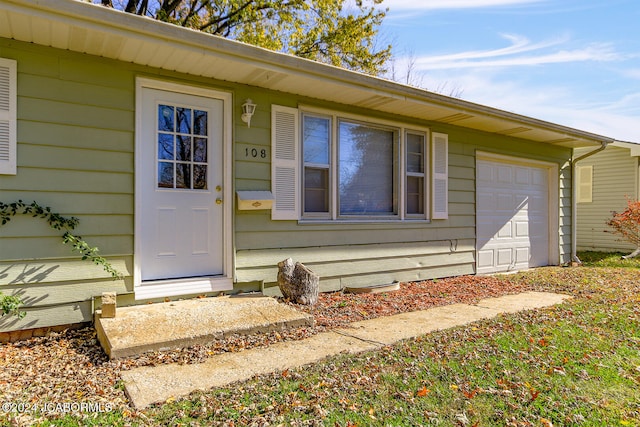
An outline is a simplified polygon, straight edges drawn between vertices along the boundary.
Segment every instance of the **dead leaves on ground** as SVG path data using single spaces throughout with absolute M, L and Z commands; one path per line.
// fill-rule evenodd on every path
M 107 361 L 97 344 L 93 330 L 74 331 L 21 343 L 0 345 L 0 359 L 6 362 L 0 372 L 0 400 L 36 401 L 40 399 L 102 401 L 121 403 L 126 417 L 135 418 L 139 413 L 128 408 L 119 380 L 119 371 L 131 367 L 173 362 L 196 363 L 221 352 L 233 352 L 281 341 L 305 338 L 321 330 L 343 325 L 353 321 L 453 303 L 473 303 L 482 298 L 533 290 L 566 292 L 591 303 L 601 302 L 619 310 L 616 318 L 605 313 L 594 322 L 585 318 L 577 304 L 546 311 L 534 311 L 484 322 L 384 349 L 354 365 L 350 358 L 320 366 L 314 372 L 318 380 L 310 383 L 303 380 L 307 372 L 291 369 L 250 386 L 241 386 L 226 394 L 203 394 L 205 414 L 223 421 L 226 408 L 231 408 L 238 420 L 237 425 L 266 422 L 276 425 L 290 412 L 321 420 L 332 410 L 357 413 L 370 423 L 394 414 L 400 417 L 413 406 L 421 406 L 424 420 L 438 420 L 445 416 L 433 402 L 448 396 L 461 407 L 451 417 L 462 414 L 455 422 L 475 424 L 473 413 L 463 411 L 494 395 L 517 409 L 555 404 L 549 394 L 549 384 L 568 378 L 575 378 L 581 381 L 597 381 L 600 372 L 587 367 L 598 364 L 607 355 L 598 348 L 586 348 L 579 352 L 559 352 L 551 330 L 524 335 L 522 347 L 498 351 L 491 343 L 504 332 L 516 336 L 524 334 L 521 326 L 549 323 L 560 324 L 563 318 L 572 328 L 582 328 L 585 335 L 614 341 L 616 347 L 631 338 L 621 333 L 613 337 L 606 335 L 621 315 L 632 319 L 640 319 L 640 272 L 599 269 L 573 269 L 549 268 L 506 277 L 463 277 L 402 284 L 400 290 L 383 294 L 322 294 L 318 306 L 297 308 L 312 312 L 319 327 L 245 337 L 235 337 L 182 351 L 148 354 L 135 359 Z M 539 380 L 526 382 L 515 377 L 507 363 L 511 360 L 529 363 Z M 388 396 L 388 406 L 378 407 L 361 403 L 374 392 Z M 389 375 L 405 379 L 390 389 L 385 379 Z M 526 424 L 508 417 L 506 412 L 500 423 L 517 426 Z M 619 373 L 637 384 L 640 378 L 637 371 Z M 280 401 L 275 397 L 284 383 L 291 387 Z M 470 372 L 483 359 L 477 378 Z M 544 423 L 545 417 L 534 418 L 536 427 Z M 452 360 L 459 365 L 455 370 L 448 365 Z M 496 377 L 483 379 L 480 373 Z M 444 390 L 437 387 L 441 380 Z

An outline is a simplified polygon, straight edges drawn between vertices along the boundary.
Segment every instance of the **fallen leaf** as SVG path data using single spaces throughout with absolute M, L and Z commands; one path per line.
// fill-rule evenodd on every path
M 417 396 L 419 397 L 423 397 L 427 396 L 430 392 L 430 390 L 425 386 L 416 393 Z
M 539 393 L 539 391 L 532 388 L 528 391 L 530 391 L 531 399 L 531 401 L 533 401 L 538 397 Z
M 473 390 L 469 392 L 469 391 L 462 390 L 463 394 L 469 399 L 470 399 L 474 398 L 477 394 L 479 390 L 478 388 L 477 388 Z

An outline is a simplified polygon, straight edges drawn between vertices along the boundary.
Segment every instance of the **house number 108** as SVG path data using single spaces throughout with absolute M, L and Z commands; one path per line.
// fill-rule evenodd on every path
M 266 149 L 261 149 L 259 150 L 255 148 L 250 149 L 246 147 L 245 152 L 245 157 L 259 158 L 257 157 L 263 158 L 263 159 L 267 157 L 267 153 Z

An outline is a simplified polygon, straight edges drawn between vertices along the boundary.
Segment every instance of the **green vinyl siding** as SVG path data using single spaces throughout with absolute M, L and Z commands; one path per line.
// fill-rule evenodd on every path
M 204 86 L 233 93 L 233 190 L 271 190 L 271 105 L 295 107 L 302 105 L 379 119 L 449 135 L 449 216 L 447 220 L 325 223 L 271 220 L 270 210 L 240 211 L 234 207 L 233 245 L 235 290 L 252 289 L 261 281 L 272 287 L 276 279 L 276 263 L 288 257 L 303 262 L 320 274 L 322 290 L 468 274 L 475 272 L 475 155 L 478 150 L 557 163 L 560 170 L 560 251 L 563 263 L 570 252 L 571 204 L 570 150 L 452 126 L 409 119 L 248 86 L 232 84 L 9 40 L 0 39 L 0 57 L 15 59 L 18 64 L 18 173 L 14 176 L 0 175 L 0 200 L 6 202 L 21 199 L 28 203 L 33 200 L 61 214 L 80 218 L 77 233 L 94 246 L 125 275 L 123 280 L 112 280 L 100 267 L 81 260 L 61 243 L 60 233 L 38 219 L 16 218 L 0 229 L 0 291 L 25 297 L 28 314 L 23 320 L 1 319 L 0 331 L 91 321 L 102 291 L 117 291 L 119 304 L 134 304 L 133 285 L 135 154 L 135 81 L 138 76 Z M 240 120 L 241 105 L 249 97 L 258 105 L 249 127 Z
M 619 251 L 631 251 L 636 248 L 631 244 L 621 240 L 615 235 L 607 231 L 606 221 L 611 218 L 613 211 L 620 212 L 625 210 L 627 206 L 627 198 L 636 199 L 638 190 L 638 157 L 631 157 L 629 149 L 619 147 L 609 146 L 605 150 L 579 162 L 579 166 L 593 166 L 592 195 L 592 203 L 577 203 L 577 242 L 578 250 Z M 577 150 L 576 156 L 594 150 Z
M 21 199 L 27 203 L 35 201 L 64 216 L 79 218 L 80 222 L 75 233 L 97 248 L 125 276 L 124 280 L 114 280 L 101 267 L 80 259 L 70 246 L 62 244 L 61 231 L 52 229 L 41 219 L 24 216 L 15 217 L 0 229 L 0 292 L 20 296 L 25 302 L 26 317 L 20 320 L 5 317 L 0 320 L 0 331 L 41 327 L 91 321 L 95 297 L 108 290 L 123 294 L 132 292 L 134 153 L 134 71 L 115 62 L 2 39 L 0 43 L 0 56 L 15 59 L 18 64 L 18 173 L 14 176 L 0 176 L 0 200 L 6 203 Z

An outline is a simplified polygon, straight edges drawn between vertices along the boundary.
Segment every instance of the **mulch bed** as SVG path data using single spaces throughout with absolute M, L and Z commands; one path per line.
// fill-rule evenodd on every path
M 2 366 L 0 373 L 0 402 L 26 403 L 45 402 L 86 402 L 107 404 L 111 407 L 131 411 L 120 381 L 120 372 L 141 366 L 151 366 L 166 363 L 198 363 L 213 355 L 268 345 L 279 341 L 303 339 L 322 331 L 347 325 L 351 322 L 456 303 L 474 303 L 481 299 L 531 290 L 532 286 L 522 281 L 491 277 L 464 276 L 454 278 L 408 283 L 402 283 L 399 290 L 386 293 L 372 294 L 349 294 L 341 292 L 320 294 L 318 303 L 312 307 L 290 304 L 295 308 L 310 313 L 315 317 L 316 323 L 315 327 L 245 336 L 235 336 L 182 350 L 151 353 L 135 357 L 110 361 L 100 347 L 93 328 L 69 330 L 19 342 L 0 344 L 0 359 Z

